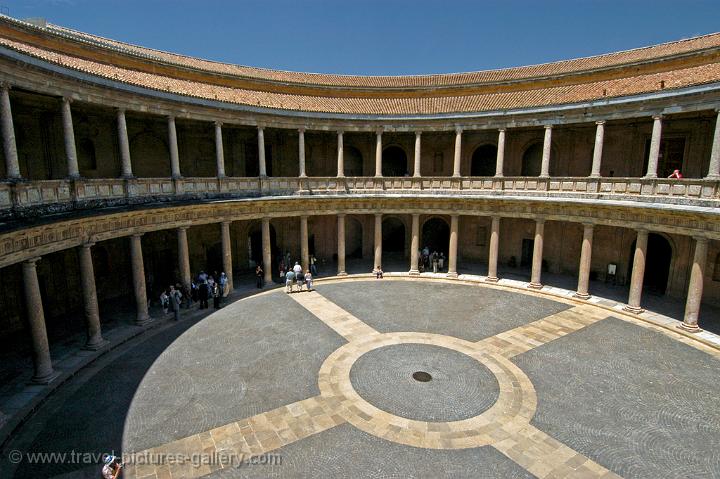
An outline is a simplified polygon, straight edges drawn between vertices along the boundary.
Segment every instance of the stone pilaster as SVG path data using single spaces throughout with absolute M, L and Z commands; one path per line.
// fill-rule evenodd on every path
M 421 178 L 421 147 L 422 139 L 421 141 L 422 131 L 416 131 L 415 134 L 414 160 L 413 177 L 417 178 Z
M 23 263 L 24 292 L 27 311 L 27 317 L 31 335 L 33 351 L 34 375 L 32 381 L 39 384 L 47 384 L 59 375 L 53 369 L 46 329 L 42 300 L 37 276 L 36 263 L 40 258 L 34 258 Z
M 552 139 L 552 133 L 553 125 L 548 124 L 543 128 L 545 128 L 541 169 L 540 177 L 546 178 L 550 176 L 550 167 Z
M 592 246 L 594 228 L 594 224 L 584 224 L 583 235 L 581 250 L 581 254 L 579 267 L 579 271 L 577 291 L 574 297 L 581 299 L 590 299 L 589 288 L 589 279 L 591 266 Z
M 645 176 L 647 178 L 657 178 L 657 172 L 659 157 L 661 143 L 662 121 L 662 116 L 657 115 L 653 117 L 653 124 L 652 133 L 648 163 L 647 172 Z
M 492 216 L 491 231 L 489 249 L 488 274 L 486 281 L 489 282 L 498 282 L 497 268 L 499 253 L 500 216 Z
M 75 141 L 71 108 L 71 99 L 67 97 L 62 97 L 62 118 L 64 138 L 64 142 L 68 172 L 68 177 L 73 178 L 77 178 L 80 176 L 79 171 Z
M 12 116 L 11 105 L 9 94 L 9 85 L 5 84 L 0 84 L 0 122 L 2 133 L 3 148 L 6 164 L 6 174 L 9 179 L 16 179 L 21 178 L 17 149 L 14 131 L 14 125 Z
M 498 129 L 498 142 L 496 162 L 496 170 L 495 177 L 504 177 L 504 160 L 505 142 L 506 132 L 505 128 Z
M 84 348 L 91 350 L 96 350 L 102 347 L 107 342 L 102 337 L 99 311 L 91 249 L 94 243 L 86 243 L 79 248 L 78 252 L 80 267 L 80 272 L 84 305 L 84 310 L 87 328 L 87 340 Z
M 461 160 L 462 138 L 462 129 L 458 127 L 455 131 L 454 155 L 453 160 L 453 177 L 461 177 Z
M 224 150 L 222 131 L 222 123 L 218 121 L 214 122 L 215 130 L 215 144 L 216 160 L 217 178 L 223 178 L 226 176 L 225 171 Z
M 118 140 L 121 163 L 121 178 L 132 178 L 133 174 L 127 127 L 125 110 L 121 108 L 116 111 L 117 118 Z
M 375 161 L 375 177 L 379 178 L 382 177 L 382 134 L 383 132 L 381 128 L 376 131 L 376 138 Z
M 707 238 L 697 237 L 695 240 L 695 250 L 690 279 L 689 283 L 683 322 L 678 326 L 683 329 L 692 332 L 697 332 L 701 331 L 698 325 L 699 314 L 703 292 L 705 267 L 707 258 L 708 242 Z
M 300 235 L 301 257 L 301 266 L 305 272 L 309 270 L 309 260 L 308 229 L 308 216 L 304 215 L 300 217 Z
M 221 242 L 223 262 L 223 269 L 226 274 L 228 292 L 230 292 L 234 289 L 233 274 L 233 270 L 232 251 L 230 230 L 231 222 L 229 221 L 221 222 Z
M 189 259 L 189 252 L 187 234 L 188 227 L 179 227 L 177 230 L 178 258 L 178 265 L 182 283 L 189 291 L 191 284 L 191 275 Z
M 534 289 L 541 289 L 543 286 L 541 282 L 542 263 L 543 255 L 544 229 L 545 219 L 537 219 L 534 239 L 534 243 L 532 265 L 531 280 L 528 287 Z
M 715 126 L 713 138 L 711 154 L 709 167 L 707 176 L 705 177 L 708 179 L 716 180 L 720 179 L 720 109 L 717 113 Z
M 345 244 L 346 240 L 345 235 L 345 214 L 338 214 L 337 218 L 338 250 L 338 267 L 337 276 L 347 276 L 346 269 Z
M 270 225 L 270 218 L 264 217 L 266 218 L 262 218 L 262 239 L 263 261 L 264 280 L 266 285 L 268 286 L 272 284 L 272 253 L 271 248 Z
M 130 238 L 131 261 L 134 290 L 137 310 L 137 314 L 135 322 L 138 326 L 146 323 L 151 320 L 148 311 L 148 301 L 146 287 L 142 248 L 141 238 L 143 234 L 134 234 Z
M 624 308 L 624 310 L 637 314 L 645 311 L 640 307 L 645 269 L 646 255 L 648 239 L 648 231 L 644 230 L 638 230 L 635 249 L 628 304 Z
M 604 129 L 605 121 L 596 121 L 596 131 L 591 172 L 590 176 L 595 178 L 601 176 L 601 167 L 602 157 L 604 138 Z
M 450 234 L 448 252 L 448 270 L 447 277 L 458 277 L 457 268 L 458 242 L 458 229 L 459 215 L 451 215 Z
M 258 142 L 259 164 L 259 177 L 267 177 L 266 160 L 265 149 L 264 130 L 264 126 L 258 126 Z
M 420 244 L 419 233 L 419 214 L 412 214 L 411 240 L 410 255 L 411 259 L 410 264 L 410 269 L 409 274 L 414 275 L 419 274 L 419 270 L 418 265 L 419 257 L 418 253 Z
M 299 158 L 299 177 L 303 178 L 307 177 L 306 172 L 305 146 L 305 129 L 301 127 L 298 131 L 298 136 L 299 152 L 298 150 Z
M 374 262 L 373 271 L 376 271 L 378 267 L 382 268 L 382 214 L 379 213 L 374 215 Z
M 182 177 L 180 168 L 179 157 L 175 119 L 172 115 L 167 117 L 168 129 L 168 133 L 169 149 L 171 165 L 171 176 L 176 179 Z

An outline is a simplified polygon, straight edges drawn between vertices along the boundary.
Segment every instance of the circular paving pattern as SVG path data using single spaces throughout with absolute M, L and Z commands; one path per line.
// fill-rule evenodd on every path
M 361 397 L 378 408 L 400 417 L 422 421 L 442 422 L 463 420 L 479 415 L 495 403 L 499 394 L 498 381 L 490 370 L 476 359 L 448 348 L 424 344 L 397 344 L 372 350 L 361 356 L 351 368 L 350 379 L 354 388 Z
M 340 404 L 340 414 L 347 422 L 368 433 L 391 441 L 413 446 L 437 449 L 462 449 L 492 444 L 507 437 L 507 428 L 521 428 L 528 425 L 536 410 L 537 400 L 533 385 L 524 373 L 509 360 L 489 352 L 477 344 L 453 337 L 427 333 L 398 332 L 371 335 L 349 343 L 338 349 L 325 360 L 319 374 L 319 387 L 322 395 L 330 404 Z M 465 387 L 451 386 L 452 375 L 458 373 L 474 375 L 475 388 L 468 394 L 467 386 L 472 381 L 463 381 Z M 452 387 L 455 393 L 435 390 L 432 398 L 422 398 L 421 388 L 434 387 L 434 382 Z M 430 371 L 433 378 L 430 382 L 413 385 L 412 373 L 419 369 Z M 441 405 L 443 399 L 449 403 L 448 408 Z M 409 403 L 400 404 L 403 399 Z

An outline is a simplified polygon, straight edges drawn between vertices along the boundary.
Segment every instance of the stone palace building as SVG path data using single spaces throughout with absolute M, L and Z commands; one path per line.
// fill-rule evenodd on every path
M 139 324 L 149 321 L 148 304 L 170 281 L 188 284 L 199 269 L 226 271 L 230 279 L 262 262 L 267 282 L 277 278 L 276 258 L 288 251 L 306 266 L 312 253 L 344 276 L 347 262 L 365 260 L 368 272 L 394 258 L 408 274 L 418 274 L 418 250 L 425 246 L 446 253 L 448 278 L 475 264 L 491 283 L 507 268 L 527 272 L 528 288 L 543 288 L 543 274 L 563 274 L 577 279 L 577 298 L 589 298 L 597 281 L 627 287 L 627 311 L 641 313 L 648 292 L 685 302 L 683 329 L 697 331 L 700 306 L 719 302 L 720 293 L 720 33 L 640 49 L 533 66 L 467 73 L 389 77 L 372 77 L 286 72 L 226 64 L 143 48 L 37 21 L 25 22 L 2 16 L 0 20 L 0 123 L 2 130 L 0 201 L 0 261 L 4 289 L 0 299 L 0 330 L 4 345 L 25 345 L 34 362 L 34 381 L 47 384 L 55 375 L 49 347 L 67 332 L 87 331 L 87 348 L 102 346 L 103 312 L 119 303 L 133 306 Z M 682 179 L 668 177 L 679 169 Z

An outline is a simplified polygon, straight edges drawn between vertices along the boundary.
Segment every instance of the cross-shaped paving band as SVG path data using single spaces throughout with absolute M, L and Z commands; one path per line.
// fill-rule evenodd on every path
M 560 477 L 605 478 L 620 477 L 529 424 L 537 407 L 537 397 L 531 380 L 509 359 L 608 317 L 607 311 L 588 305 L 579 305 L 536 321 L 476 342 L 437 334 L 409 332 L 380 333 L 314 290 L 289 296 L 349 342 L 325 359 L 317 378 L 321 395 L 306 399 L 137 453 L 139 457 L 163 457 L 169 455 L 201 453 L 211 457 L 245 457 L 258 456 L 347 422 L 361 430 L 387 440 L 422 448 L 443 449 L 461 449 L 490 445 L 531 473 L 540 478 Z M 393 415 L 370 404 L 355 391 L 350 380 L 350 370 L 357 359 L 367 352 L 385 346 L 409 343 L 439 346 L 466 354 L 486 366 L 497 378 L 500 392 L 494 405 L 477 416 L 458 421 L 432 422 L 413 420 Z M 145 478 L 200 478 L 221 468 L 237 466 L 232 463 L 197 464 L 181 461 L 171 464 L 128 464 L 126 477 Z

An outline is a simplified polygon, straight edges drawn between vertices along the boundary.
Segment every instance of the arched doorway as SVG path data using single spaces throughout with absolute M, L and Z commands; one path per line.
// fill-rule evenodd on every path
M 471 171 L 471 176 L 494 176 L 496 170 L 497 152 L 497 147 L 492 144 L 485 144 L 487 145 L 482 145 L 475 149 L 472 156 Z
M 448 223 L 441 218 L 430 218 L 425 222 L 422 228 L 422 244 L 420 245 L 421 249 L 427 246 L 431 253 L 436 251 L 439 253 L 444 253 L 447 257 L 449 245 L 449 235 L 450 231 Z
M 408 172 L 407 163 L 407 157 L 403 149 L 397 146 L 389 146 L 382 152 L 382 176 L 403 176 Z
M 543 151 L 543 143 L 535 143 L 526 149 L 522 158 L 522 165 L 521 176 L 539 176 L 541 172 L 542 157 Z
M 405 250 L 405 227 L 403 223 L 400 219 L 393 217 L 383 219 L 382 228 L 382 243 L 383 253 L 396 253 L 403 254 Z
M 346 254 L 346 258 L 354 258 L 361 259 L 363 255 L 362 246 L 363 245 L 362 236 L 363 232 L 361 222 L 354 218 L 346 217 L 345 234 L 346 232 L 346 243 L 345 248 Z
M 362 154 L 356 147 L 349 146 L 344 148 L 343 154 L 344 168 L 344 174 L 347 176 L 363 176 L 363 159 Z
M 660 234 L 650 233 L 648 237 L 643 285 L 643 292 L 659 295 L 664 295 L 666 291 L 673 251 L 672 247 L 667 239 Z M 631 278 L 636 244 L 633 240 L 630 251 L 629 260 L 628 280 Z
M 250 261 L 249 267 L 253 267 L 257 264 L 263 263 L 262 236 L 262 227 L 259 223 L 251 229 L 248 235 L 248 257 Z M 273 274 L 276 270 L 275 259 L 280 253 L 276 240 L 276 231 L 271 223 L 270 228 L 271 257 L 273 263 L 272 267 Z

